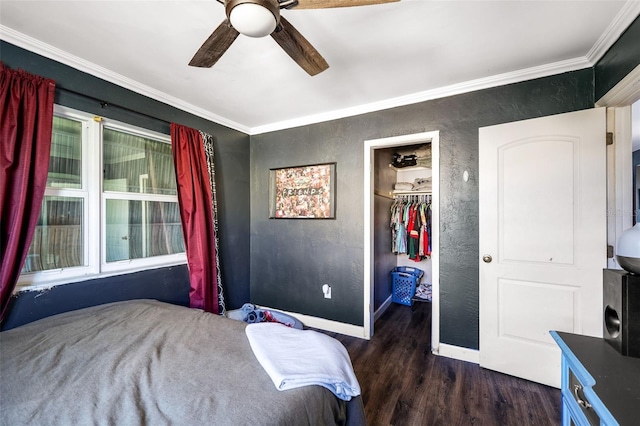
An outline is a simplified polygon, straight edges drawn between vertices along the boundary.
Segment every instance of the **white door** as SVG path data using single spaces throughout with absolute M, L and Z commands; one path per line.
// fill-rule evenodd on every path
M 602 270 L 606 265 L 606 147 L 605 107 L 482 128 L 479 135 L 480 311 L 480 366 L 555 387 L 560 387 L 560 352 L 547 331 L 554 330 L 602 337 Z

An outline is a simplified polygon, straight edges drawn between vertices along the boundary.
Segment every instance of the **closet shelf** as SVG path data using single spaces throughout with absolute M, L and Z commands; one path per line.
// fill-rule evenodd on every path
M 431 168 L 430 167 L 422 166 L 410 166 L 399 168 L 392 165 L 394 164 L 389 164 L 389 167 L 395 170 L 396 171 L 418 170 L 431 170 Z

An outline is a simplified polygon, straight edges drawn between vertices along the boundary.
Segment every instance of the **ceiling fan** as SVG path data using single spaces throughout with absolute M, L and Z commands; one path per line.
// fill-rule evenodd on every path
M 198 67 L 212 67 L 228 49 L 238 36 L 242 34 L 252 37 L 262 37 L 270 35 L 294 61 L 310 75 L 313 76 L 327 69 L 329 65 L 316 49 L 280 14 L 280 9 L 318 9 L 370 5 L 396 2 L 401 0 L 216 0 L 225 6 L 227 18 L 219 25 L 199 49 L 188 65 Z

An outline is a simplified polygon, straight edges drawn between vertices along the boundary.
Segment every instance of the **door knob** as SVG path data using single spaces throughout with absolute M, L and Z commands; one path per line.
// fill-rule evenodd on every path
M 485 263 L 490 263 L 492 260 L 492 256 L 488 255 L 484 255 L 482 258 Z

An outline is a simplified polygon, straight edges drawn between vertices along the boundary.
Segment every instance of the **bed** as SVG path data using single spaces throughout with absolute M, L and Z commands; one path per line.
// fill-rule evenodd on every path
M 361 396 L 344 401 L 322 386 L 307 386 L 280 392 L 255 357 L 245 334 L 246 323 L 191 309 L 151 300 L 137 300 L 102 305 L 57 315 L 0 333 L 0 425 L 32 425 L 202 425 L 365 425 Z

